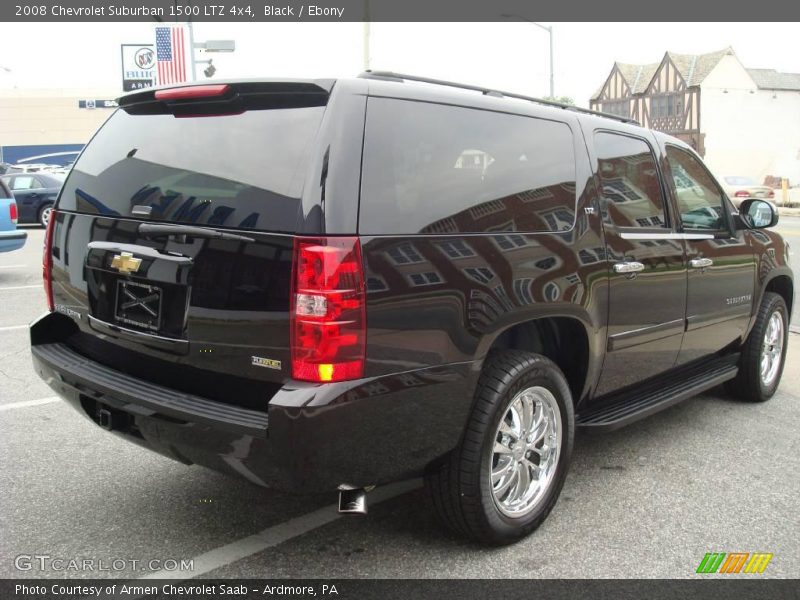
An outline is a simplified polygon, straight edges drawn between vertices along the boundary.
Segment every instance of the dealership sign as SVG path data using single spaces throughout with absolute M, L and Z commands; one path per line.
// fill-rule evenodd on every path
M 78 107 L 84 109 L 109 108 L 117 108 L 118 104 L 115 100 L 101 99 L 88 99 L 84 100 L 78 100 Z
M 154 47 L 150 44 L 121 44 L 123 91 L 131 91 L 154 86 L 156 58 Z

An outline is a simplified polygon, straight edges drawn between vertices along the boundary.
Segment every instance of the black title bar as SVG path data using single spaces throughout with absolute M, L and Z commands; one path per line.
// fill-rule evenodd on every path
M 239 600 L 289 599 L 364 600 L 420 600 L 429 598 L 439 600 L 462 600 L 496 598 L 511 600 L 526 600 L 530 598 L 541 600 L 676 600 L 735 598 L 739 600 L 779 600 L 797 598 L 797 580 L 758 580 L 732 577 L 727 579 L 661 580 L 485 580 L 390 580 L 320 579 L 301 580 L 215 579 L 171 580 L 92 580 L 80 579 L 0 580 L 0 596 L 5 600 L 82 600 L 89 598 L 123 600 L 145 599 L 196 600 L 214 600 L 218 598 L 233 598 Z
M 697 22 L 728 21 L 800 21 L 800 3 L 783 0 L 761 0 L 756 3 L 735 2 L 721 4 L 715 1 L 675 0 L 668 2 L 645 2 L 641 0 L 575 0 L 564 2 L 537 0 L 320 0 L 309 2 L 298 0 L 273 1 L 251 0 L 4 0 L 0 5 L 0 20 L 11 22 L 91 22 L 133 21 L 300 22 L 405 22 L 555 21 L 673 21 L 677 18 Z M 595 43 L 602 43 L 602 35 L 599 31 Z M 681 34 L 676 26 L 676 37 Z

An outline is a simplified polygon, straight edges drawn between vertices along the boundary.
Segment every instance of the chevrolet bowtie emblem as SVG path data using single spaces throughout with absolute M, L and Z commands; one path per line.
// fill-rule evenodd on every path
M 117 269 L 120 273 L 127 274 L 137 272 L 142 261 L 138 258 L 135 258 L 130 252 L 122 252 L 122 253 L 114 256 L 111 262 L 111 267 Z

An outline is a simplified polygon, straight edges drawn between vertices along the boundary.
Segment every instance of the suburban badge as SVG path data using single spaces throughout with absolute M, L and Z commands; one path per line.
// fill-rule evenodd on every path
M 278 370 L 282 369 L 281 368 L 281 361 L 272 359 L 255 356 L 252 356 L 252 365 L 262 367 Z

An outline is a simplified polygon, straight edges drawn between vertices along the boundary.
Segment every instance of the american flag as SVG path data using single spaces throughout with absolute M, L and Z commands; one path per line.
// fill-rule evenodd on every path
M 160 26 L 155 28 L 156 36 L 156 51 L 157 77 L 159 85 L 184 82 L 187 80 L 186 65 L 185 35 L 183 26 Z

